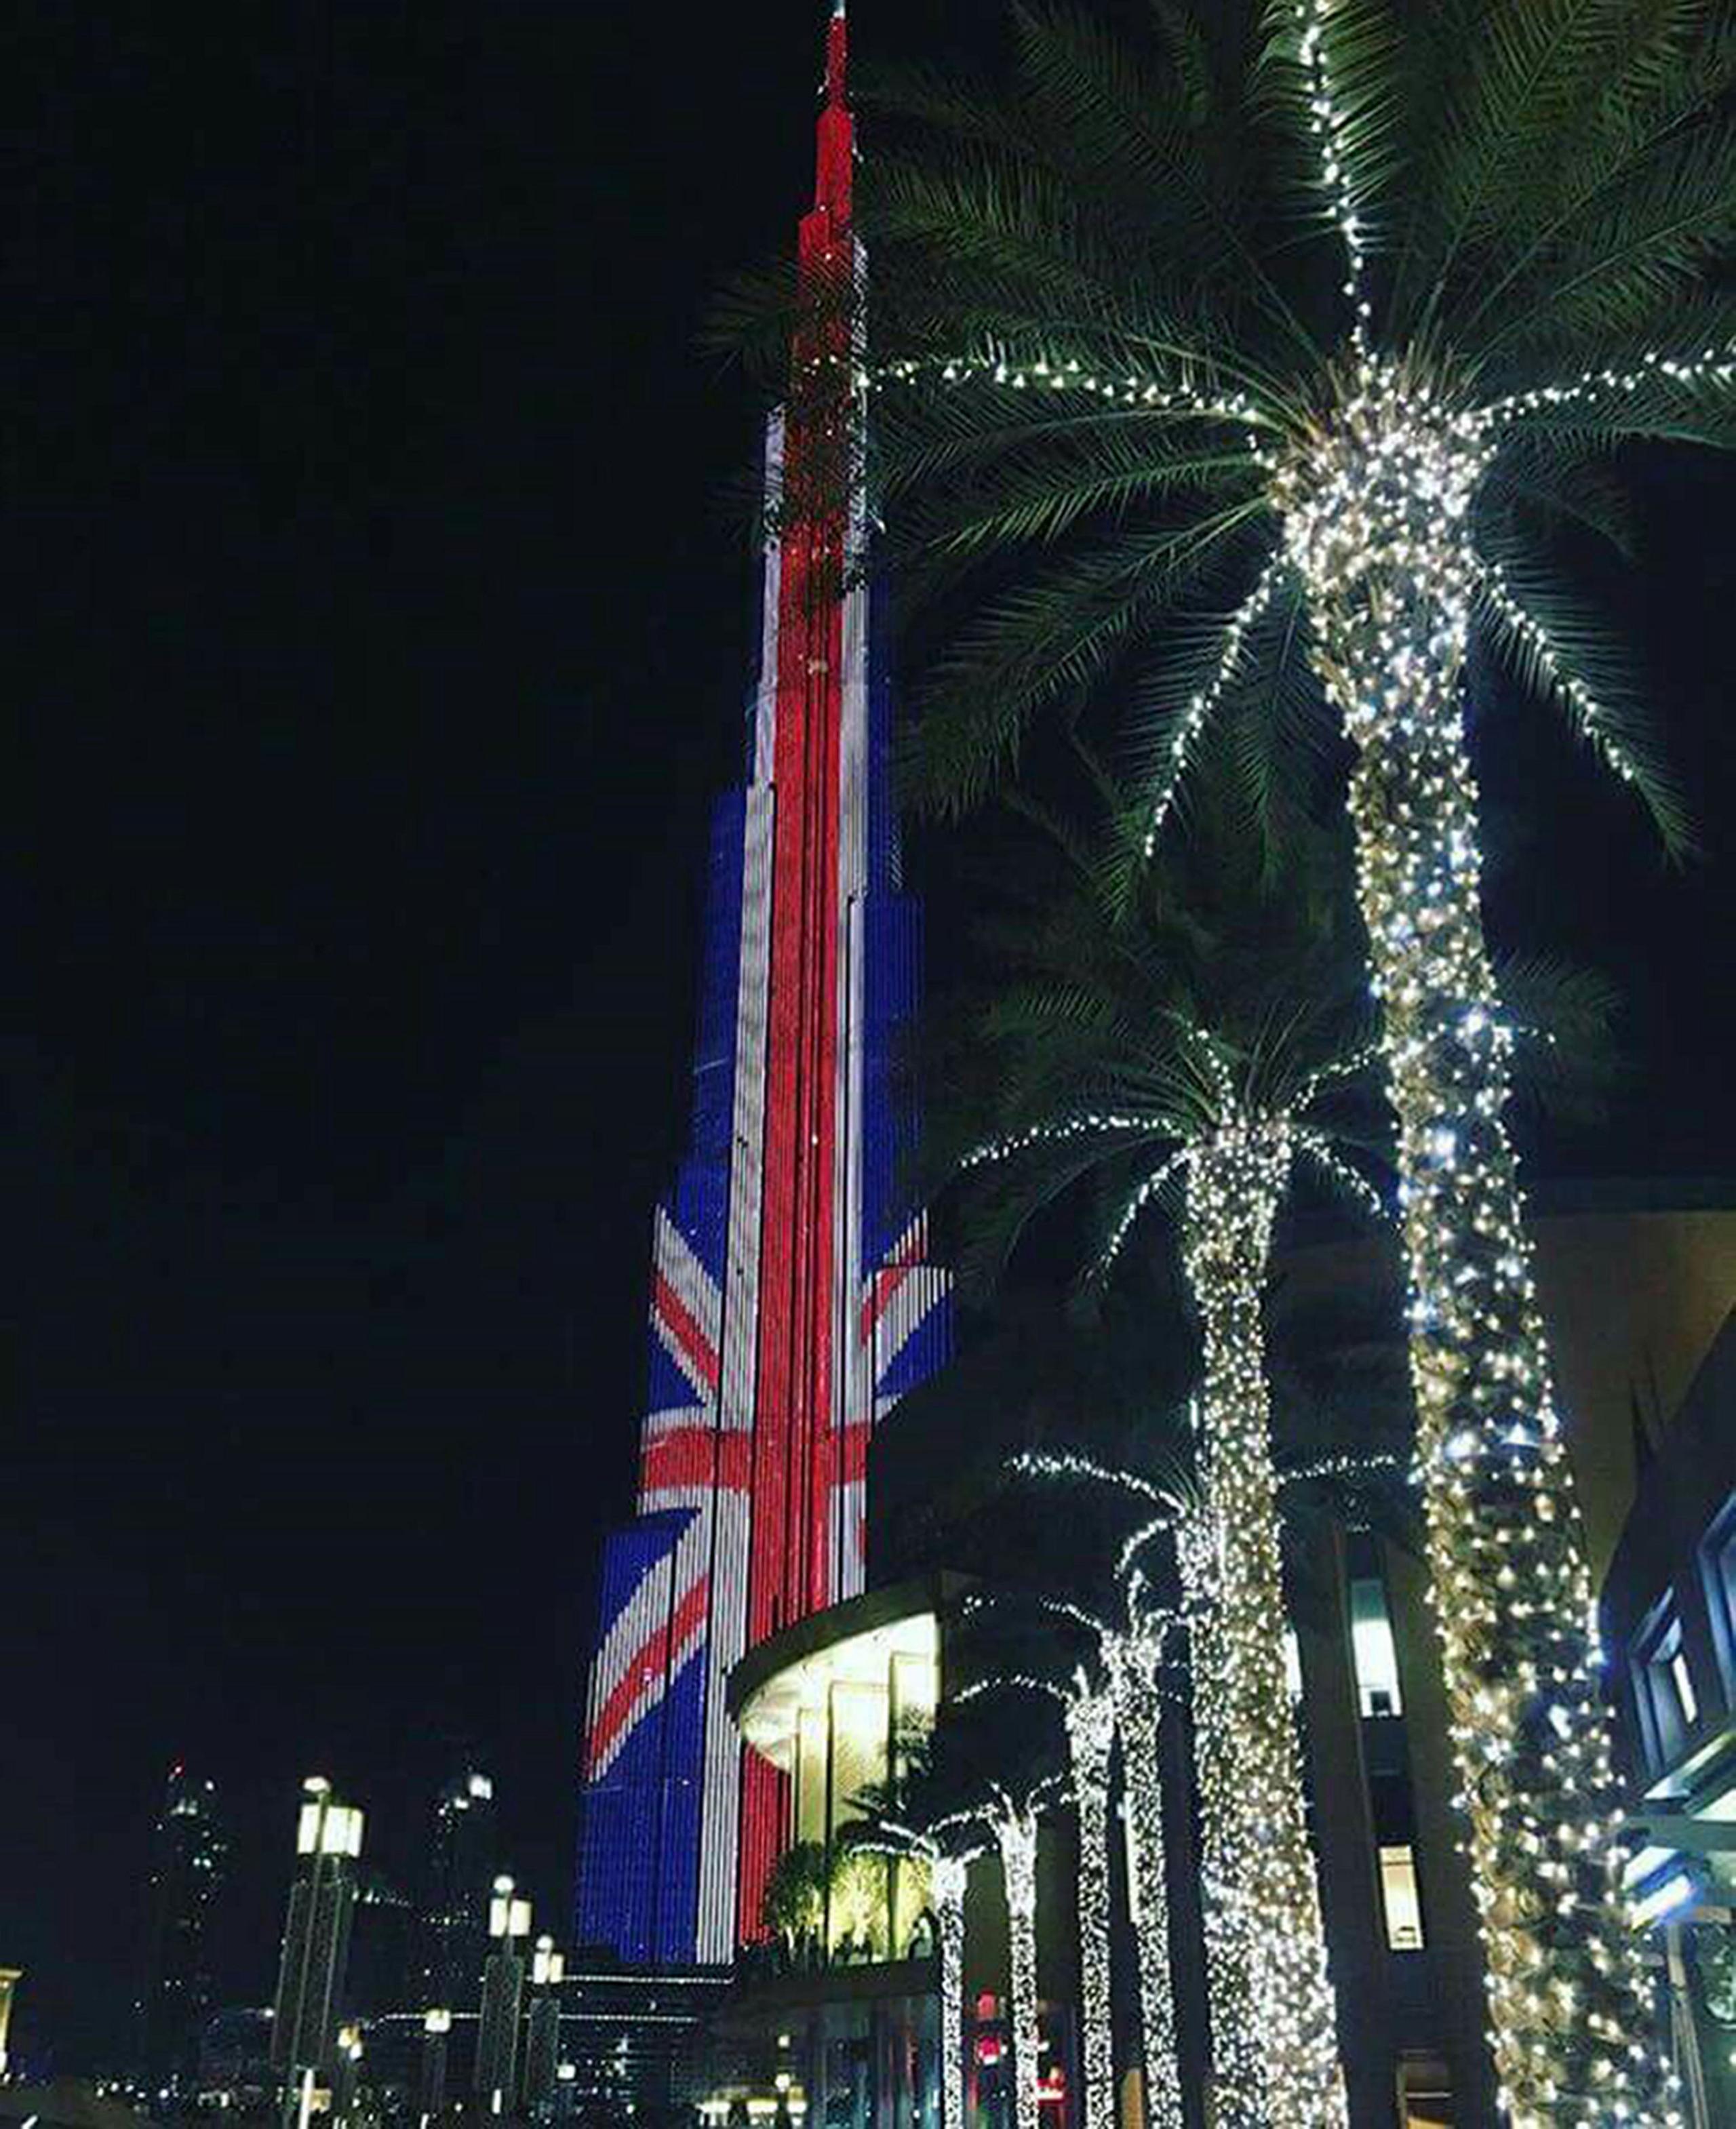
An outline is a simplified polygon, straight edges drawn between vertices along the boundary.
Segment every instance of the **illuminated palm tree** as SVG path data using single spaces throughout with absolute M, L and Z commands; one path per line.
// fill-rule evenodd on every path
M 1114 1742 L 1121 1740 L 1138 1928 L 1137 1951 L 1146 2084 L 1145 2113 L 1156 2129 L 1181 2129 L 1185 2118 L 1177 2045 L 1158 1740 L 1165 1689 L 1162 1681 L 1177 1615 L 1152 1603 L 1137 1569 L 1118 1576 L 1120 1617 L 1113 1620 L 1074 1602 L 1050 1597 L 973 1601 L 972 1609 L 1015 1613 L 1023 1603 L 1084 1631 L 1092 1648 L 1091 1665 L 1076 1665 L 1066 1681 L 1021 1673 L 985 1678 L 955 1697 L 961 1703 L 986 1692 L 1018 1689 L 1045 1694 L 1060 1705 L 1067 1736 L 1071 1790 L 1077 1817 L 1081 2043 L 1085 2129 L 1112 2129 L 1116 2117 L 1110 1980 L 1111 1893 L 1109 1808 Z
M 1094 1277 L 1109 1276 L 1147 1210 L 1174 1215 L 1187 1290 L 1203 1331 L 1196 1510 L 1177 1529 L 1190 1610 L 1214 2087 L 1219 2120 L 1238 2129 L 1343 2123 L 1346 2104 L 1315 1868 L 1307 1836 L 1299 1745 L 1276 1627 L 1285 1611 L 1263 1316 L 1274 1226 L 1299 1165 L 1380 1210 L 1373 1188 L 1343 1154 L 1362 1147 L 1343 1093 L 1370 1065 L 1368 1042 L 1342 1007 L 1343 959 L 1334 952 L 1330 907 L 1306 892 L 1306 874 L 1248 922 L 1258 945 L 1232 949 L 1202 921 L 1192 876 L 1176 857 L 1146 874 L 1126 907 L 1090 867 L 1091 838 L 1050 819 L 1046 836 L 1025 839 L 990 926 L 1010 973 L 969 1022 L 967 1055 L 997 1136 L 967 1154 L 962 1165 L 991 1179 L 971 1207 L 971 1269 L 994 1273 L 1042 1210 L 1060 1198 L 1084 1199 Z
M 1204 731 L 1246 683 L 1272 712 L 1256 778 L 1270 798 L 1304 760 L 1314 710 L 1347 759 L 1358 884 L 1398 1145 L 1429 1563 L 1486 1955 L 1495 2061 L 1514 2127 L 1676 2118 L 1621 1892 L 1618 1804 L 1591 1629 L 1591 1584 L 1506 1121 L 1513 1033 L 1482 931 L 1478 790 L 1462 687 L 1467 648 L 1480 636 L 1636 793 L 1677 850 L 1690 829 L 1646 736 L 1642 693 L 1600 612 L 1562 580 L 1559 527 L 1623 540 L 1622 446 L 1736 445 L 1736 315 L 1726 272 L 1736 225 L 1736 31 L 1719 0 L 1180 0 L 1142 12 L 1137 36 L 1061 0 L 1015 0 L 1016 71 L 1010 87 L 923 76 L 887 86 L 863 222 L 875 265 L 863 383 L 875 390 L 881 492 L 911 588 L 927 564 L 951 597 L 984 564 L 989 588 L 942 669 L 921 735 L 918 788 L 942 808 L 969 803 L 1005 770 L 1032 720 L 1120 671 L 1138 701 L 1147 782 L 1135 859 L 1162 833 Z

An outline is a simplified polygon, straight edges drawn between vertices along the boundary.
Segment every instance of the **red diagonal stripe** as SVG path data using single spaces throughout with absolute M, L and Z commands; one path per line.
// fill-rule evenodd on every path
M 660 1273 L 654 1275 L 652 1299 L 654 1312 L 682 1350 L 694 1371 L 709 1388 L 717 1389 L 720 1370 L 717 1352 L 691 1312 L 686 1307 L 667 1280 Z
M 709 1579 L 702 1577 L 680 1601 L 668 1627 L 657 1627 L 611 1693 L 594 1722 L 588 1745 L 586 1777 L 592 1776 L 618 1734 L 629 1723 L 634 1707 L 648 1685 L 663 1675 L 671 1646 L 679 1650 L 706 1617 Z
M 862 1307 L 861 1336 L 865 1345 L 870 1339 L 889 1304 L 915 1268 L 915 1264 L 908 1262 L 878 1271 L 870 1284 L 870 1293 Z

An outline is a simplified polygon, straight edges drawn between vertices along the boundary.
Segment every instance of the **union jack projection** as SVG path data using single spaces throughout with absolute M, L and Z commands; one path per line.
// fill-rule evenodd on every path
M 716 1965 L 756 1932 L 761 1893 L 783 1833 L 783 1776 L 743 1746 L 724 1709 L 724 1680 L 749 1646 L 862 1587 L 867 1439 L 876 1420 L 943 1359 L 949 1317 L 946 1276 L 925 1262 L 925 1222 L 897 1194 L 910 1116 L 894 1083 L 896 1035 L 916 1004 L 920 941 L 918 909 L 899 891 L 888 786 L 889 706 L 870 587 L 853 564 L 862 547 L 858 407 L 850 387 L 853 302 L 820 307 L 795 338 L 789 405 L 768 431 L 766 479 L 778 530 L 765 550 L 761 647 L 748 783 L 718 803 L 712 832 L 690 1152 L 654 1222 L 649 1379 L 636 1522 L 607 1541 L 584 1741 L 578 1936 L 638 1964 Z M 829 29 L 813 206 L 799 226 L 799 261 L 808 286 L 861 289 L 862 266 L 850 221 L 854 130 L 846 97 L 846 24 L 841 0 Z

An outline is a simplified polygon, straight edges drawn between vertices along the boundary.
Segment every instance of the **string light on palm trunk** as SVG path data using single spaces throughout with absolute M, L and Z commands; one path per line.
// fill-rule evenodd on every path
M 1487 1963 L 1491 2035 L 1504 2108 L 1516 2129 L 1680 2122 L 1673 2079 L 1648 2036 L 1647 1991 L 1624 1901 L 1617 1794 L 1589 1624 L 1593 1598 L 1578 1506 L 1562 1436 L 1513 1147 L 1505 1123 L 1512 1043 L 1481 930 L 1478 798 L 1465 745 L 1460 687 L 1472 603 L 1490 588 L 1463 532 L 1466 512 L 1493 447 L 1487 417 L 1459 412 L 1404 366 L 1364 357 L 1348 376 L 1343 402 L 1277 476 L 1287 549 L 1307 588 L 1316 669 L 1357 751 L 1349 788 L 1360 887 L 1400 1142 L 1400 1207 L 1410 1287 L 1411 1347 L 1432 1588 Z
M 1147 2116 L 1156 2129 L 1183 2129 L 1185 2120 L 1177 2039 L 1167 1885 L 1160 1742 L 1167 1623 L 1154 1620 L 1104 1638 L 1104 1654 L 1123 1750 L 1123 1788 L 1138 1922 L 1136 1937 Z
M 1273 1228 L 1297 1150 L 1282 1121 L 1233 1115 L 1198 1148 L 1190 1167 L 1181 1244 L 1185 1269 L 1203 1327 L 1200 1449 L 1203 1502 L 1182 1531 L 1179 1550 L 1192 1631 L 1209 1984 L 1219 2118 L 1241 2129 L 1344 2129 L 1348 2118 L 1316 1873 L 1305 1823 L 1299 1742 L 1276 1624 L 1284 1615 L 1276 1475 L 1271 1450 L 1262 1309 Z
M 965 1903 L 969 1869 L 968 1859 L 952 1854 L 937 1854 L 930 1865 L 931 1887 L 935 1904 L 939 1963 L 942 2129 L 965 2129 L 966 2095 L 964 2052 L 964 2010 L 966 1925 Z
M 1037 1971 L 1037 1819 L 1034 1810 L 1003 1798 L 990 1820 L 1002 1861 L 1009 1939 L 1009 2007 L 1013 2061 L 1014 2129 L 1038 2129 L 1040 2042 Z
M 1080 1947 L 1081 2050 L 1084 2084 L 1083 2129 L 1114 2129 L 1116 2117 L 1110 1978 L 1111 1896 L 1109 1839 L 1109 1786 L 1116 1715 L 1109 1694 L 1089 1688 L 1082 1675 L 1064 1705 L 1079 1836 L 1077 1898 Z

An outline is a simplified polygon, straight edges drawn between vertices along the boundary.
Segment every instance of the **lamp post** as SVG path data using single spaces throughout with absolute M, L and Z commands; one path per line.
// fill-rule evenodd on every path
M 290 1893 L 274 2010 L 272 2059 L 284 2079 L 284 2121 L 307 2129 L 318 2073 L 337 2069 L 333 2053 L 336 2012 L 342 1994 L 355 1890 L 352 1868 L 362 1849 L 363 1812 L 336 1799 L 327 1779 L 313 1775 L 304 1780 L 297 1824 L 298 1873 Z
M 425 2012 L 420 2084 L 420 2129 L 427 2129 L 432 2119 L 440 2115 L 445 2108 L 448 2041 L 451 2026 L 451 2010 L 437 2006 Z
M 497 2116 L 506 2112 L 516 2101 L 519 2018 L 525 1976 L 525 1960 L 517 1947 L 529 1935 L 532 1916 L 531 1902 L 517 1895 L 512 1877 L 497 1877 L 489 1905 L 489 1931 L 494 1946 L 484 1965 L 474 2087 L 485 2098 L 489 2111 Z
M 532 1955 L 531 1977 L 532 1993 L 527 2031 L 524 2097 L 527 2111 L 541 2117 L 552 2112 L 559 2057 L 560 1988 L 564 1975 L 564 1955 L 555 1947 L 551 1936 L 539 1936 Z

